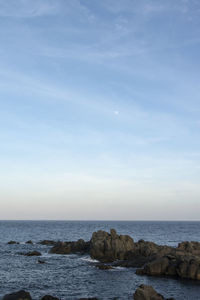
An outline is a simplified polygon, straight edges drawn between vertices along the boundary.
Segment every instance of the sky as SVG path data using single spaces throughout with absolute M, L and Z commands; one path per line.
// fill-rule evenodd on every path
M 16 0 L 0 0 L 0 219 L 124 220 L 199 220 L 200 202 L 200 19 L 200 2 L 196 0 Z

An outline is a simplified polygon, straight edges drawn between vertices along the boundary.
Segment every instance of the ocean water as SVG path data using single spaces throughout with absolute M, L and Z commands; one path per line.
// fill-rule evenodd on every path
M 0 300 L 4 294 L 24 289 L 30 292 L 33 299 L 38 299 L 47 294 L 53 295 L 63 300 L 73 300 L 83 297 L 97 297 L 100 299 L 133 299 L 133 294 L 140 283 L 152 285 L 155 289 L 166 297 L 173 297 L 178 300 L 200 300 L 200 282 L 194 281 L 176 279 L 163 277 L 164 278 L 141 276 L 135 275 L 135 268 L 118 268 L 111 270 L 100 270 L 95 267 L 95 261 L 91 260 L 89 256 L 83 255 L 61 255 L 49 254 L 50 247 L 36 244 L 39 240 L 47 239 L 69 241 L 80 239 L 89 240 L 93 232 L 100 229 L 108 231 L 112 228 L 115 228 L 119 234 L 129 234 L 136 242 L 140 239 L 152 241 L 162 245 L 168 245 L 175 246 L 182 241 L 200 241 L 200 222 L 156 222 L 150 221 L 146 222 L 140 221 L 0 221 Z M 42 253 L 41 259 L 45 260 L 45 264 L 38 264 L 38 257 L 28 257 L 17 254 L 21 252 L 31 251 L 36 249 Z M 8 245 L 7 242 L 13 240 L 20 242 L 20 245 Z M 32 240 L 34 245 L 24 244 L 28 240 Z

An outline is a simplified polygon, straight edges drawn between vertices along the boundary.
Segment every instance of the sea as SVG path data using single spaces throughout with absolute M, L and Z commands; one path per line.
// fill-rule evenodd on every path
M 138 286 L 142 284 L 152 285 L 155 289 L 165 297 L 173 297 L 177 300 L 200 300 L 200 282 L 196 281 L 179 279 L 174 278 L 141 276 L 135 274 L 135 268 L 125 268 L 117 267 L 111 270 L 100 270 L 95 267 L 97 262 L 93 260 L 87 255 L 58 255 L 49 253 L 51 246 L 45 246 L 37 244 L 39 241 L 47 239 L 65 241 L 74 241 L 79 239 L 90 240 L 93 232 L 99 230 L 104 230 L 109 231 L 112 227 L 120 234 L 128 234 L 136 241 L 143 239 L 147 241 L 152 241 L 158 244 L 163 245 L 177 246 L 179 242 L 186 241 L 200 241 L 200 222 L 187 222 L 179 221 L 175 222 L 155 221 L 0 221 L 0 300 L 5 294 L 18 291 L 23 289 L 29 292 L 34 300 L 38 300 L 47 294 L 57 297 L 62 300 L 74 300 L 85 297 L 96 297 L 99 299 L 133 299 L 133 295 Z M 42 255 L 40 259 L 46 262 L 43 264 L 38 263 L 38 257 L 28 257 L 18 254 L 22 252 L 34 251 L 33 250 L 41 251 Z M 19 244 L 10 245 L 6 244 L 11 240 L 19 241 Z M 32 240 L 34 244 L 25 244 L 27 240 Z

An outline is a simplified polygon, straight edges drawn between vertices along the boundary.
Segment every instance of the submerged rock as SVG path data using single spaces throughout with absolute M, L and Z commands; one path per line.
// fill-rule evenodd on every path
M 59 298 L 51 296 L 52 295 L 46 295 L 42 297 L 41 300 L 59 300 Z
M 140 285 L 134 294 L 133 297 L 134 300 L 165 300 L 165 298 L 160 294 L 155 291 L 152 286 L 141 284 L 143 285 Z M 167 300 L 174 300 L 176 299 L 170 298 L 166 299 Z
M 41 253 L 38 251 L 30 251 L 32 252 L 22 253 L 21 252 L 22 255 L 29 256 L 41 256 Z
M 79 253 L 84 254 L 89 252 L 90 244 L 89 242 L 86 242 L 82 239 L 77 240 L 79 241 L 73 242 L 58 242 L 53 246 L 55 247 L 51 248 L 50 253 L 60 254 L 64 254 Z
M 32 244 L 34 243 L 30 240 L 26 241 L 26 244 Z
M 94 297 L 90 298 L 80 298 L 77 300 L 100 300 L 98 298 Z
M 113 266 L 109 265 L 102 264 L 100 265 L 96 265 L 96 269 L 97 268 L 101 270 L 106 270 L 113 269 Z
M 128 251 L 132 250 L 134 246 L 134 242 L 132 238 L 130 236 L 126 235 L 118 235 L 114 229 L 110 229 L 110 234 L 104 231 L 100 230 L 96 232 L 93 233 L 90 243 L 90 252 L 91 258 L 96 259 L 103 262 L 112 262 L 118 259 L 121 260 L 125 259 L 126 255 L 127 255 Z
M 47 262 L 44 261 L 39 259 L 38 262 L 39 264 L 43 264 Z
M 29 292 L 23 291 L 25 290 L 21 290 L 19 291 L 14 293 L 8 294 L 5 295 L 2 300 L 32 300 L 31 296 L 30 296 Z

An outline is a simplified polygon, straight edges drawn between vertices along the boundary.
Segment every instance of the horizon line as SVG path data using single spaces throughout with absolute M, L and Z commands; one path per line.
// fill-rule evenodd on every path
M 0 219 L 0 222 L 5 221 L 44 221 L 49 222 L 53 221 L 62 222 L 200 222 L 200 220 L 194 219 L 176 219 L 168 220 L 150 219 L 145 219 L 147 220 L 139 219 L 133 220 L 115 219 L 90 219 L 86 220 L 78 219 Z

